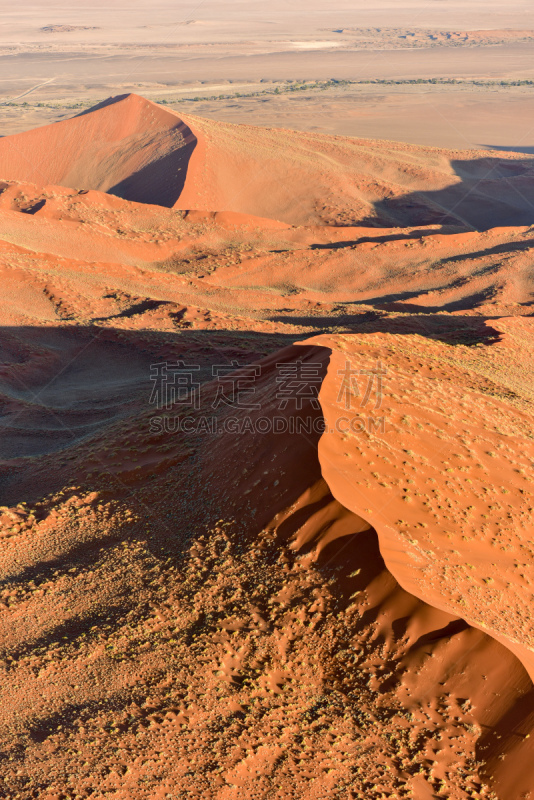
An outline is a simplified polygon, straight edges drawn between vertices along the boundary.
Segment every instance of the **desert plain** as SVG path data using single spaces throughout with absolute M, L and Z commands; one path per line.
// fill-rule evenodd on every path
M 0 503 L 0 795 L 11 800 L 309 799 L 521 800 L 534 797 L 533 475 L 534 367 L 533 290 L 534 14 L 528 2 L 336 3 L 132 2 L 4 6 L 0 34 Z

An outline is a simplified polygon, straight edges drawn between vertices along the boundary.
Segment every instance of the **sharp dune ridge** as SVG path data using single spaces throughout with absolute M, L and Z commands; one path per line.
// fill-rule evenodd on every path
M 176 114 L 134 94 L 109 100 L 70 120 L 0 139 L 1 400 L 2 590 L 4 792 L 7 797 L 186 797 L 366 797 L 525 798 L 531 792 L 533 727 L 532 552 L 533 385 L 531 231 L 532 158 L 514 153 L 461 152 L 233 125 Z M 193 364 L 201 401 L 172 402 L 159 412 L 149 404 L 155 363 Z M 251 366 L 255 377 L 252 408 L 223 403 L 217 369 L 250 387 Z M 281 402 L 280 375 L 305 372 L 318 389 Z

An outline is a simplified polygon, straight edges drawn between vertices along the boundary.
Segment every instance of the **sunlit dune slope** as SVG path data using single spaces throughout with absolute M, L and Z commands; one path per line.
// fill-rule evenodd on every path
M 361 309 L 404 312 L 484 313 L 489 316 L 518 315 L 528 308 L 533 295 L 532 236 L 528 226 L 502 227 L 483 232 L 459 232 L 456 228 L 437 226 L 390 228 L 311 226 L 295 227 L 235 212 L 182 211 L 127 201 L 94 190 L 84 191 L 10 181 L 0 183 L 0 264 L 4 289 L 1 322 L 65 319 L 86 323 L 125 313 L 128 294 L 133 308 L 142 300 L 160 304 L 160 317 L 166 303 L 210 308 L 213 313 L 251 317 L 271 328 L 291 324 L 295 333 L 333 324 L 350 324 L 358 320 Z M 123 298 L 117 307 L 106 287 L 122 293 Z M 123 315 L 120 325 L 140 323 L 143 317 L 136 313 L 132 323 Z
M 328 427 L 319 447 L 323 474 L 336 498 L 375 526 L 387 565 L 406 589 L 436 606 L 460 616 L 497 637 L 519 657 L 533 676 L 534 672 L 534 650 L 529 611 L 534 583 L 534 554 L 531 547 L 533 495 L 532 486 L 534 450 L 532 409 L 517 392 L 521 379 L 513 381 L 500 368 L 499 360 L 508 357 L 507 341 L 492 343 L 484 359 L 476 353 L 457 353 L 452 346 L 418 337 L 377 334 L 324 339 L 334 350 L 320 398 Z M 532 370 L 532 361 L 525 361 L 523 375 Z M 532 339 L 532 325 L 522 333 Z M 367 403 L 365 392 L 372 385 Z

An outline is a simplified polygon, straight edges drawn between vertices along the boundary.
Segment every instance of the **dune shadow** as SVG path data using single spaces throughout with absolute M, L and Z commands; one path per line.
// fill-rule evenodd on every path
M 163 307 L 172 307 L 174 304 L 170 301 L 154 299 L 150 298 L 134 304 L 130 307 L 114 315 L 100 318 L 102 320 L 125 318 L 131 318 L 151 310 L 156 310 Z M 112 295 L 106 295 L 107 298 Z M 98 321 L 99 317 L 95 320 Z
M 84 541 L 70 547 L 48 559 L 37 561 L 33 564 L 20 567 L 17 572 L 17 581 L 23 584 L 33 582 L 38 586 L 52 579 L 56 571 L 68 572 L 75 570 L 82 571 L 90 568 L 98 559 L 102 550 L 121 544 L 122 538 L 114 533 L 107 535 L 103 535 L 88 541 Z M 0 590 L 11 584 L 12 576 L 0 577 Z
M 530 154 L 534 155 L 534 146 L 526 146 L 522 145 L 514 146 L 494 145 L 488 144 L 480 144 L 479 147 L 483 149 L 499 151 L 506 152 L 519 153 Z
M 82 643 L 82 639 L 86 639 L 84 644 L 91 639 L 91 629 L 106 625 L 106 629 L 110 632 L 121 629 L 124 625 L 128 612 L 139 607 L 133 598 L 129 597 L 124 603 L 95 610 L 91 613 L 74 616 L 55 626 L 44 635 L 11 648 L 3 655 L 9 655 L 11 659 L 18 660 L 29 655 L 37 649 L 42 648 L 48 649 L 52 646 L 61 646 L 66 639 L 71 646 Z M 60 568 L 64 575 L 65 569 L 62 564 Z M 95 558 L 95 565 L 99 562 Z M 101 559 L 101 550 L 98 555 Z M 19 578 L 16 579 L 22 583 Z
M 460 225 L 466 229 L 484 231 L 495 227 L 514 226 L 528 226 L 534 224 L 534 203 L 531 198 L 534 181 L 534 161 L 530 159 L 512 159 L 484 157 L 472 159 L 452 159 L 451 165 L 460 181 L 438 190 L 420 190 L 374 202 L 375 214 L 361 221 L 362 225 L 401 227 L 417 225 Z M 527 154 L 534 153 L 534 147 L 523 151 Z
M 441 639 L 447 639 L 469 629 L 470 625 L 463 619 L 454 619 L 445 626 L 439 629 L 434 630 L 419 637 L 413 644 L 410 649 L 414 650 L 432 644 Z
M 430 230 L 426 229 L 416 230 L 400 234 L 386 234 L 382 236 L 364 236 L 354 240 L 346 240 L 337 242 L 310 244 L 310 250 L 334 250 L 353 247 L 365 243 L 380 243 L 395 242 L 407 240 L 419 240 L 424 237 L 438 234 L 439 233 L 450 233 L 450 226 L 443 226 L 442 230 Z M 457 226 L 454 226 L 454 230 L 457 230 Z M 273 251 L 276 252 L 285 252 L 283 251 Z
M 437 311 L 445 311 L 443 307 L 435 309 L 396 302 L 420 294 L 415 292 L 407 292 L 399 295 L 377 298 L 377 303 L 380 307 L 376 312 L 348 313 L 328 317 L 312 316 L 297 316 L 290 318 L 293 324 L 312 327 L 316 334 L 332 331 L 339 332 L 343 331 L 357 333 L 390 333 L 400 335 L 411 335 L 416 334 L 430 339 L 439 340 L 450 345 L 476 346 L 481 343 L 489 345 L 498 342 L 501 336 L 500 332 L 486 323 L 492 318 L 482 316 L 456 315 L 452 317 L 445 314 L 433 313 Z M 395 302 L 393 310 L 406 313 L 402 316 L 391 317 L 380 313 L 386 304 Z M 276 322 L 287 322 L 289 318 L 276 314 L 269 319 Z M 373 299 L 365 302 L 372 305 Z
M 127 93 L 119 95 L 111 96 L 100 102 L 84 110 L 73 116 L 73 118 L 84 116 L 90 114 L 95 111 L 114 105 L 122 101 L 128 97 Z
M 188 165 L 197 142 L 196 138 L 191 134 L 183 145 L 141 168 L 110 188 L 108 193 L 129 201 L 162 206 L 170 208 L 174 206 L 181 194 L 186 181 Z
M 47 454 L 60 453 L 94 436 L 102 429 L 147 409 L 154 386 L 153 365 L 182 363 L 194 367 L 196 380 L 200 385 L 214 380 L 214 369 L 231 365 L 233 370 L 258 362 L 295 342 L 295 333 L 269 333 L 245 331 L 179 329 L 179 318 L 176 332 L 132 331 L 94 325 L 67 329 L 25 326 L 0 328 L 0 353 L 3 363 L 0 370 L 0 438 L 4 465 L 17 458 L 35 459 Z M 311 329 L 301 335 L 302 340 L 313 334 L 348 332 L 363 334 L 383 332 L 400 335 L 414 334 L 451 345 L 475 346 L 481 343 L 491 345 L 499 340 L 501 334 L 489 324 L 490 318 L 480 316 L 436 314 L 409 305 L 410 292 L 399 296 L 379 298 L 380 306 L 395 301 L 394 310 L 406 312 L 395 317 L 384 314 L 382 310 L 341 314 L 336 316 L 271 316 L 273 322 L 289 322 Z M 4 481 L 12 483 L 4 468 L 0 477 L 0 487 Z
M 102 427 L 122 420 L 148 406 L 153 384 L 151 371 L 153 364 L 182 362 L 195 366 L 197 382 L 203 383 L 213 379 L 213 367 L 234 362 L 240 366 L 252 363 L 293 343 L 295 337 L 289 334 L 268 334 L 238 331 L 215 331 L 179 329 L 175 332 L 131 331 L 100 326 L 96 324 L 73 328 L 26 326 L 0 328 L 0 439 L 3 459 L 38 457 L 46 453 L 58 452 L 97 433 Z M 142 303 L 116 316 L 123 317 L 147 310 L 146 304 Z M 159 306 L 159 301 L 150 301 L 150 308 Z

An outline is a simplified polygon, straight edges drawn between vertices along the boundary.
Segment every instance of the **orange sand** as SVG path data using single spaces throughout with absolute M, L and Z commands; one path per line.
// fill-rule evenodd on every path
M 250 128 L 178 116 L 138 97 L 127 95 L 65 122 L 0 140 L 1 412 L 1 664 L 2 794 L 9 798 L 307 798 L 529 798 L 534 784 L 533 745 L 532 535 L 533 381 L 530 158 L 511 153 L 502 157 Z M 177 404 L 158 414 L 149 404 L 151 364 L 181 360 L 199 366 L 202 402 L 198 409 Z M 220 406 L 212 366 L 233 363 L 239 377 L 256 364 L 255 411 Z M 278 370 L 303 364 L 316 372 L 320 400 L 280 408 Z M 254 430 L 257 420 L 316 423 L 309 431 L 283 434 Z M 197 425 L 204 416 L 235 428 L 216 435 Z M 175 432 L 186 416 L 190 428 Z

